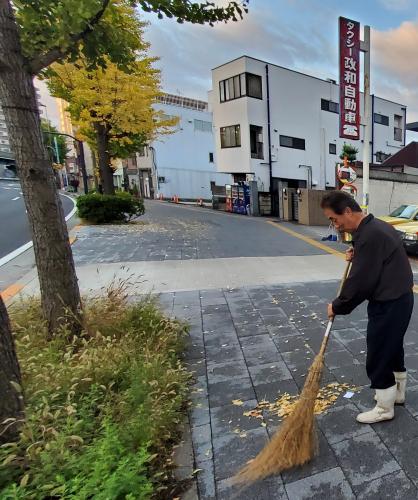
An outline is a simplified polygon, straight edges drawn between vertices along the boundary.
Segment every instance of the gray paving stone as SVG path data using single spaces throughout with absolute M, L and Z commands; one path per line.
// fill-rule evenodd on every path
M 202 322 L 204 331 L 207 330 L 224 330 L 224 331 L 228 329 L 233 328 L 233 324 L 231 316 L 229 312 L 227 313 L 220 313 L 202 314 Z
M 220 347 L 227 344 L 230 345 L 239 345 L 239 341 L 234 328 L 229 331 L 220 330 L 222 331 L 204 332 L 204 343 L 206 347 Z
M 231 483 L 231 478 L 229 478 L 222 480 L 217 483 L 218 500 L 280 500 L 287 500 L 287 496 L 282 483 L 279 477 L 271 477 L 247 487 L 234 486 Z
M 206 357 L 209 363 L 212 362 L 223 362 L 235 360 L 239 360 L 243 361 L 243 354 L 241 348 L 238 344 L 232 344 L 224 343 L 219 346 L 206 346 Z
M 189 408 L 189 419 L 193 427 L 201 426 L 210 423 L 210 419 L 209 402 L 206 397 L 201 396 L 200 398 L 197 398 L 191 401 Z
M 200 464 L 200 471 L 196 474 L 199 494 L 199 500 L 216 500 L 216 491 L 214 475 L 214 464 L 212 460 L 208 460 Z
M 308 463 L 304 465 L 282 473 L 282 476 L 284 483 L 292 483 L 301 479 L 338 467 L 338 464 L 333 451 L 322 432 L 318 429 L 318 443 L 319 447 L 318 454 Z
M 341 368 L 347 366 L 353 365 L 354 359 L 352 353 L 346 349 L 344 349 L 337 351 L 327 351 L 325 355 L 325 365 L 330 369 L 336 369 Z
M 276 401 L 280 396 L 286 393 L 291 395 L 295 395 L 299 394 L 299 389 L 297 385 L 293 379 L 278 381 L 269 383 L 263 382 L 258 384 L 254 384 L 254 389 L 256 393 L 258 401 L 265 400 L 272 402 Z M 274 419 L 275 422 L 278 419 Z
M 194 454 L 195 462 L 199 468 L 201 463 L 212 459 L 212 441 L 211 428 L 210 424 L 206 424 L 198 426 L 192 426 L 192 438 Z
M 399 471 L 375 480 L 361 487 L 357 488 L 358 493 L 357 498 L 359 500 L 392 500 L 396 499 L 409 500 L 416 500 L 418 497 L 418 491 L 414 484 L 410 481 L 403 471 Z
M 364 334 L 356 329 L 357 328 L 343 328 L 341 329 L 333 328 L 333 334 L 340 342 L 344 344 L 352 340 L 358 339 L 362 339 L 364 338 Z
M 258 324 L 239 324 L 235 323 L 235 328 L 237 332 L 238 337 L 240 338 L 249 336 L 260 335 L 265 335 L 269 333 L 267 328 L 263 323 L 259 322 Z
M 341 469 L 342 468 L 334 468 L 289 484 L 286 484 L 285 487 L 289 500 L 322 500 L 325 498 L 331 500 L 348 500 L 355 499 L 353 492 Z
M 217 407 L 230 404 L 232 400 L 237 399 L 244 401 L 255 399 L 255 392 L 250 377 L 246 377 L 242 378 L 238 378 L 216 383 L 209 386 L 209 401 L 211 407 Z
M 344 405 L 332 408 L 325 413 L 319 416 L 317 420 L 320 427 L 324 433 L 329 443 L 332 444 L 357 436 L 371 432 L 371 427 L 365 424 L 361 425 L 356 421 L 356 417 L 359 412 L 357 408 L 354 404 L 346 403 Z
M 373 429 L 380 437 L 389 448 L 390 450 L 394 447 L 398 447 L 402 443 L 406 443 L 418 437 L 418 422 L 408 411 L 404 406 L 395 406 L 395 417 L 392 421 L 381 422 L 373 425 Z
M 269 383 L 283 380 L 287 380 L 292 379 L 292 376 L 288 369 L 286 365 L 283 361 L 275 362 L 251 366 L 249 368 L 250 375 L 254 384 Z
M 216 437 L 236 431 L 244 431 L 259 428 L 261 424 L 259 419 L 244 416 L 244 413 L 254 409 L 257 405 L 257 399 L 245 401 L 240 407 L 231 403 L 220 407 L 215 407 L 211 408 L 211 417 L 212 433 L 213 437 Z
M 207 363 L 207 373 L 209 386 L 215 384 L 219 382 L 223 382 L 237 378 L 242 378 L 248 376 L 248 369 L 246 364 L 243 359 L 241 360 L 236 360 L 224 362 L 211 362 Z
M 236 433 L 225 434 L 213 439 L 213 443 L 215 466 L 215 476 L 216 480 L 224 479 L 233 476 L 250 460 L 254 458 L 265 445 L 268 439 L 266 429 L 262 427 L 247 431 L 242 437 Z
M 366 385 L 370 385 L 370 380 L 368 379 L 364 365 L 353 364 L 352 366 L 347 365 L 343 367 L 331 370 L 334 375 L 339 383 L 345 383 L 352 384 L 357 387 L 365 386 Z
M 202 306 L 201 310 L 202 314 L 209 314 L 222 313 L 229 314 L 230 312 L 229 307 L 226 303 L 226 300 L 224 304 L 212 305 Z
M 406 397 L 405 406 L 410 413 L 415 417 L 417 417 L 418 415 L 418 386 L 407 386 Z
M 278 351 L 273 342 L 269 343 L 266 342 L 260 345 L 248 346 L 243 345 L 242 350 L 248 367 L 257 366 L 255 365 L 270 363 L 279 362 L 283 361 Z
M 353 487 L 359 487 L 381 477 L 401 469 L 399 465 L 377 435 L 376 433 L 370 432 L 332 445 L 338 460 Z
M 418 487 L 418 463 L 417 459 L 418 453 L 418 438 L 416 438 L 405 442 L 403 441 L 396 445 L 391 445 L 391 452 L 397 461 L 400 465 L 407 476 L 413 481 L 414 485 Z

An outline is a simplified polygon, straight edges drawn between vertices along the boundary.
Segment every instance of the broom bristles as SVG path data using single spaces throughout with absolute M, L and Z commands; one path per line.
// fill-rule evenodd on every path
M 324 353 L 322 348 L 320 353 L 316 356 L 311 366 L 301 394 L 292 412 L 284 421 L 271 440 L 258 455 L 234 476 L 233 483 L 248 484 L 294 467 L 302 465 L 311 460 L 318 450 L 318 445 L 314 412 L 316 398 L 318 394 L 324 363 Z

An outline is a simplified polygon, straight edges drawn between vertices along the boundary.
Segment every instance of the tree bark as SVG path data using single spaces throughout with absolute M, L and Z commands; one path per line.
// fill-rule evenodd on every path
M 100 123 L 95 124 L 97 144 L 98 163 L 101 182 L 104 194 L 113 195 L 115 194 L 113 175 L 113 170 L 110 162 L 108 133 L 105 125 Z
M 7 123 L 11 148 L 14 153 L 26 208 L 30 224 L 40 287 L 43 311 L 51 334 L 66 320 L 74 334 L 81 330 L 80 317 L 81 301 L 72 253 L 60 198 L 56 186 L 52 166 L 43 142 L 40 120 L 33 80 L 28 64 L 22 53 L 17 27 L 9 0 L 0 0 L 0 99 Z
M 21 376 L 9 319 L 7 311 L 0 294 L 0 395 L 0 444 L 17 440 L 20 428 L 24 418 L 24 402 L 21 387 Z

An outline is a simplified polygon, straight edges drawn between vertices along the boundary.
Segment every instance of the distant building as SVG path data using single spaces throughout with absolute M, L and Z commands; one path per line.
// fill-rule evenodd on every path
M 259 191 L 269 192 L 271 179 L 276 211 L 282 206 L 283 188 L 302 188 L 327 189 L 336 187 L 336 167 L 343 144 L 350 141 L 339 138 L 339 87 L 335 81 L 321 79 L 298 72 L 247 56 L 242 56 L 212 70 L 212 89 L 210 98 L 213 114 L 216 165 L 219 172 L 231 174 L 234 181 L 257 180 Z M 372 96 L 373 121 L 370 162 L 382 162 L 405 146 L 406 106 L 380 98 Z M 358 159 L 362 159 L 363 140 L 351 142 L 359 150 Z
M 176 95 L 164 94 L 155 105 L 156 109 L 162 112 L 166 118 L 179 117 L 179 122 L 173 134 L 162 136 L 147 146 L 126 162 L 127 171 L 131 186 L 135 183 L 143 196 L 151 198 L 160 195 L 167 199 L 177 195 L 181 200 L 211 199 L 211 182 L 218 184 L 227 184 L 231 177 L 220 173 L 216 171 L 212 125 L 212 113 L 208 111 L 208 102 Z

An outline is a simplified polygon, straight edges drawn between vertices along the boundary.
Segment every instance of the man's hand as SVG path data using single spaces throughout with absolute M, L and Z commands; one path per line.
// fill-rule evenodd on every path
M 333 319 L 335 316 L 332 306 L 331 302 L 330 304 L 328 304 L 327 312 L 328 316 L 329 319 Z
M 351 262 L 353 258 L 354 254 L 354 249 L 355 248 L 351 247 L 350 248 L 346 250 L 345 254 L 345 258 L 347 262 Z

